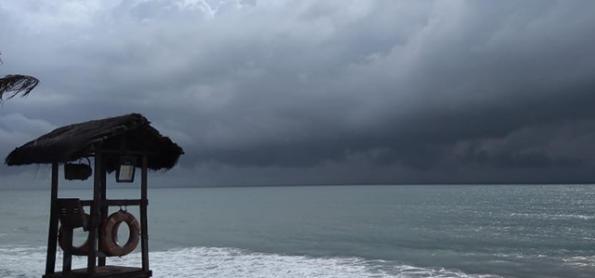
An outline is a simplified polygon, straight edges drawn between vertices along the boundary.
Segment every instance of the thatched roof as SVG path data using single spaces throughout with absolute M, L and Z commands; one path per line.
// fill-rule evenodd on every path
M 104 150 L 123 150 L 134 152 L 148 152 L 149 168 L 154 170 L 171 168 L 176 164 L 179 157 L 183 152 L 182 148 L 167 137 L 161 135 L 150 123 L 145 117 L 139 114 L 131 114 L 69 125 L 54 130 L 12 151 L 6 158 L 5 163 L 9 165 L 18 165 L 63 162 L 67 162 L 94 155 L 96 148 Z M 114 171 L 117 166 L 119 159 L 119 153 L 108 153 L 104 156 L 108 172 Z M 138 160 L 138 166 L 142 163 Z

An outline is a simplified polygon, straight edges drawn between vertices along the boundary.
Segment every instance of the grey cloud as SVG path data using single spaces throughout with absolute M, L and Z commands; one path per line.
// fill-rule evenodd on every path
M 178 174 L 187 178 L 196 170 L 206 177 L 200 182 L 210 184 L 404 182 L 592 182 L 592 148 L 585 138 L 593 138 L 589 124 L 594 122 L 595 84 L 592 77 L 595 70 L 595 18 L 591 13 L 595 5 L 589 1 L 278 1 L 196 1 L 192 6 L 170 1 L 121 1 L 51 4 L 30 1 L 0 5 L 0 38 L 5 64 L 0 67 L 1 72 L 23 71 L 39 77 L 42 82 L 31 97 L 11 101 L 0 109 L 0 119 L 17 113 L 58 126 L 75 121 L 140 111 L 187 149 Z M 300 177 L 300 172 L 309 173 L 309 178 Z M 38 10 L 27 7 L 41 5 Z

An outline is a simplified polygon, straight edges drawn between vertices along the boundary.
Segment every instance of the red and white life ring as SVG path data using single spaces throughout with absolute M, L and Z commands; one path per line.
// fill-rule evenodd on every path
M 111 214 L 101 227 L 101 249 L 107 256 L 124 256 L 132 252 L 137 247 L 140 234 L 140 225 L 134 216 L 126 211 L 121 210 L 112 214 Z M 127 223 L 130 233 L 128 240 L 123 246 L 118 245 L 117 241 L 118 239 L 118 229 L 121 223 Z

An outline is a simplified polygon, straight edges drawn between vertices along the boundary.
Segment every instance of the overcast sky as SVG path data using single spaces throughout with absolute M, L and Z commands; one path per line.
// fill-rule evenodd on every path
M 13 148 L 65 124 L 134 112 L 145 114 L 161 132 L 180 144 L 186 152 L 176 169 L 157 175 L 157 182 L 185 186 L 365 183 L 582 183 L 595 182 L 595 1 L 455 1 L 254 0 L 250 1 L 40 1 L 0 1 L 0 47 L 1 55 L 0 75 L 12 73 L 32 74 L 42 81 L 29 97 L 9 100 L 0 105 L 0 155 L 4 158 Z M 47 184 L 48 166 L 1 167 L 0 187 L 18 184 Z

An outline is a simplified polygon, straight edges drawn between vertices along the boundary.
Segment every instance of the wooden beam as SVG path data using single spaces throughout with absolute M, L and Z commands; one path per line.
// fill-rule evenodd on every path
M 97 237 L 98 227 L 100 219 L 100 209 L 102 205 L 101 198 L 101 186 L 102 156 L 101 152 L 97 152 L 94 163 L 94 176 L 93 197 L 93 201 L 91 205 L 89 237 L 88 236 L 89 247 L 89 251 L 87 263 L 87 273 L 94 273 L 96 268 L 97 246 Z
M 53 274 L 55 270 L 55 266 L 58 231 L 57 203 L 58 193 L 58 185 L 59 163 L 52 163 L 51 169 L 51 188 L 50 211 L 50 215 L 48 237 L 48 241 L 46 263 L 46 269 L 45 271 L 46 275 Z
M 148 240 L 148 231 L 147 216 L 148 194 L 147 190 L 148 184 L 148 159 L 147 155 L 143 155 L 142 160 L 141 185 L 141 204 L 140 208 L 141 224 L 141 237 L 142 267 L 143 271 L 149 271 Z
M 144 202 L 140 199 L 113 199 L 111 200 L 105 200 L 104 205 L 105 206 L 139 206 Z M 82 200 L 80 201 L 82 206 L 91 206 L 93 202 L 92 200 Z
M 72 268 L 72 255 L 70 251 L 68 250 L 63 250 L 63 263 L 62 272 L 65 273 L 70 272 Z M 62 236 L 66 243 L 72 246 L 73 240 L 73 229 L 69 227 L 64 227 Z
M 100 214 L 101 214 L 99 226 L 100 227 L 102 226 L 104 221 L 107 219 L 109 208 L 106 202 L 107 198 L 107 188 L 106 175 L 107 175 L 106 171 L 105 162 L 102 162 L 101 172 L 101 210 Z M 99 252 L 98 266 L 106 266 L 106 258 L 105 254 L 101 248 L 100 244 L 98 248 Z M 102 235 L 100 232 L 98 239 L 100 243 L 102 240 Z

